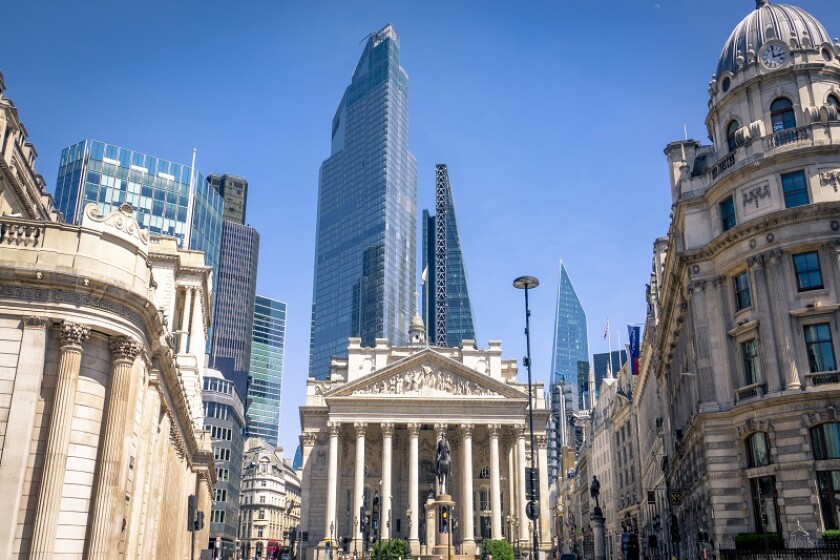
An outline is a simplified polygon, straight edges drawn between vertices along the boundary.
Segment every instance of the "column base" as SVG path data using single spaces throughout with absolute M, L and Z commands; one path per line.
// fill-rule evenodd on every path
M 467 556 L 475 556 L 477 547 L 475 541 L 472 539 L 464 539 L 461 544 L 461 551 L 462 555 Z

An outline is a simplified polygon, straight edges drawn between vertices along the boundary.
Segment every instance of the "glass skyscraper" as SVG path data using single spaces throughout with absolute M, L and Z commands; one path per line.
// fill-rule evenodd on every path
M 247 205 L 248 183 L 246 179 L 230 174 L 219 174 L 213 173 L 208 176 L 208 180 L 213 188 L 221 194 L 224 200 L 224 211 L 223 220 L 240 224 L 245 224 Z
M 416 161 L 408 149 L 408 76 L 399 63 L 399 39 L 393 27 L 389 25 L 370 35 L 350 84 L 345 91 L 332 122 L 331 135 L 331 155 L 320 168 L 316 249 L 310 345 L 310 375 L 320 379 L 327 378 L 331 356 L 346 356 L 348 337 L 360 337 L 364 346 L 374 346 L 376 338 L 388 338 L 392 344 L 405 344 L 410 320 L 413 313 L 416 270 L 416 202 L 417 194 Z
M 124 203 L 129 203 L 136 211 L 139 224 L 152 232 L 176 237 L 182 247 L 204 251 L 207 264 L 215 268 L 218 262 L 222 224 L 223 200 L 217 191 L 211 187 L 204 177 L 190 166 L 172 162 L 125 148 L 92 140 L 86 140 L 62 150 L 55 194 L 56 205 L 68 223 L 80 224 L 84 207 L 90 202 L 98 204 L 101 213 L 106 214 L 117 209 Z
M 436 167 L 436 213 L 433 217 L 427 210 L 423 210 L 423 269 L 426 275 L 423 297 L 423 316 L 430 345 L 450 347 L 460 346 L 463 339 L 475 340 L 475 326 L 468 291 L 466 274 L 447 166 L 439 163 Z
M 278 443 L 281 402 L 287 305 L 283 302 L 257 295 L 254 310 L 250 368 L 251 382 L 248 392 L 249 407 L 247 413 L 248 418 L 247 437 L 261 437 L 275 447 Z

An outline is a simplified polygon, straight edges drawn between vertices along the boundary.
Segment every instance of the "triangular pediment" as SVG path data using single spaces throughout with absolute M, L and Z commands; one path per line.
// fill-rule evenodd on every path
M 466 367 L 461 363 L 438 353 L 431 349 L 424 349 L 419 352 L 335 389 L 325 394 L 325 398 L 348 397 L 412 397 L 466 399 L 478 398 L 485 399 L 500 399 L 511 398 L 527 400 L 527 395 L 518 389 Z

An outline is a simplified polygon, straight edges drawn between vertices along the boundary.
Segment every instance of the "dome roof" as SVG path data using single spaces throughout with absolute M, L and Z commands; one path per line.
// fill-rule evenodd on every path
M 719 80 L 723 73 L 728 71 L 734 74 L 738 69 L 738 55 L 746 56 L 751 47 L 756 53 L 766 41 L 777 39 L 790 45 L 793 38 L 802 46 L 804 36 L 814 47 L 830 41 L 829 33 L 817 19 L 800 8 L 784 4 L 770 4 L 769 0 L 756 0 L 756 9 L 743 19 L 734 30 L 724 46 L 720 56 L 716 76 Z

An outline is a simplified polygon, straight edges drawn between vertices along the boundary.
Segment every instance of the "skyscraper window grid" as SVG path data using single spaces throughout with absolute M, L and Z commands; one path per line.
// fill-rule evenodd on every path
M 285 348 L 285 336 L 287 312 L 287 304 L 258 294 L 255 301 L 250 369 L 251 381 L 248 391 L 249 400 L 247 433 L 248 437 L 260 437 L 274 446 L 278 445 L 279 427 L 281 412 L 282 382 Z

